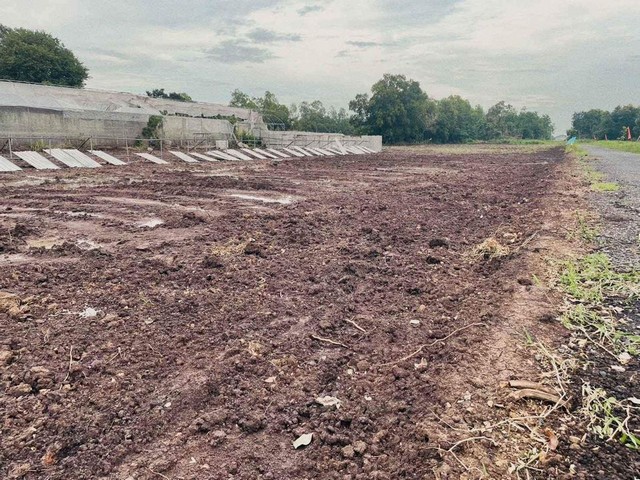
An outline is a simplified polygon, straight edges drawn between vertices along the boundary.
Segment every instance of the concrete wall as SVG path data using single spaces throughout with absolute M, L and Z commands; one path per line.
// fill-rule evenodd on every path
M 127 136 L 134 132 L 139 134 L 147 123 L 149 116 L 144 114 L 106 114 L 106 112 L 79 112 L 17 107 L 0 107 L 0 137 L 12 137 L 19 141 L 21 138 L 26 139 L 30 137 L 55 138 L 109 137 L 113 138 Z
M 200 138 L 206 138 L 216 140 L 229 140 L 233 134 L 233 125 L 229 122 L 225 120 L 209 119 L 205 118 L 177 117 L 167 116 L 163 118 L 163 132 L 164 138 L 172 140 L 190 140 Z
M 76 111 L 64 111 L 15 107 L 0 107 L 0 137 L 12 137 L 16 144 L 28 144 L 37 139 L 59 141 L 84 139 L 91 137 L 96 144 L 124 144 L 124 138 L 133 139 L 139 137 L 149 118 L 149 114 L 136 114 L 116 112 Z M 233 125 L 225 120 L 183 117 L 167 117 L 163 119 L 163 129 L 164 138 L 175 141 L 207 139 L 212 141 L 231 138 L 233 131 Z
M 336 145 L 338 142 L 345 146 L 358 145 L 366 146 L 377 152 L 382 150 L 382 136 L 347 136 L 342 134 L 330 133 L 323 133 L 292 131 L 272 131 L 261 128 L 254 128 L 252 132 L 256 136 L 260 137 L 267 146 L 275 148 L 280 147 L 287 147 L 292 145 L 303 147 L 307 146 L 312 147 L 321 147 Z

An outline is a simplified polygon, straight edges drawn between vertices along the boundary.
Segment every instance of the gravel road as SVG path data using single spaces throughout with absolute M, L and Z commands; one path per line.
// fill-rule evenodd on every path
M 617 192 L 601 193 L 593 193 L 592 199 L 602 217 L 601 238 L 602 250 L 610 255 L 614 264 L 625 269 L 640 268 L 640 155 L 631 153 L 623 152 L 587 145 L 581 145 L 591 157 L 595 158 L 595 168 L 605 174 L 608 180 L 618 183 L 622 188 Z

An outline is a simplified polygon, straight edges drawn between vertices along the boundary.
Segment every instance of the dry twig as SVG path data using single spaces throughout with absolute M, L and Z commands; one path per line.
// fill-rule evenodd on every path
M 343 319 L 348 323 L 349 323 L 359 330 L 366 334 L 367 332 L 365 329 L 358 325 L 355 321 L 348 319 Z
M 521 245 L 520 245 L 516 248 L 515 253 L 519 252 L 522 249 L 532 241 L 536 237 L 537 237 L 540 231 L 541 230 L 538 230 L 530 236 L 524 241 L 523 241 Z
M 72 364 L 73 362 L 73 358 L 72 354 L 73 350 L 73 344 L 70 348 L 69 357 L 69 363 L 67 375 L 65 377 L 62 383 L 64 384 L 68 379 L 70 377 Z
M 486 326 L 486 324 L 481 322 L 476 322 L 456 329 L 443 338 L 442 339 L 438 339 L 433 342 L 429 344 L 424 344 L 419 347 L 416 351 L 402 358 L 395 361 L 382 364 L 379 365 L 379 367 L 383 367 L 397 364 L 407 360 L 421 353 L 424 348 L 433 346 L 441 342 L 445 342 L 449 338 L 459 332 L 471 327 L 476 326 Z
M 557 395 L 557 392 L 553 388 L 534 382 L 526 380 L 509 380 L 509 386 L 513 388 L 526 389 L 532 389 L 548 393 L 553 395 Z
M 147 467 L 147 471 L 148 470 L 153 474 L 158 476 L 166 480 L 170 480 L 170 478 L 158 472 L 153 471 L 153 470 Z
M 476 436 L 463 439 L 453 444 L 450 448 L 446 449 L 439 447 L 434 447 L 434 449 L 442 453 L 450 453 L 454 458 L 468 473 L 472 469 L 464 463 L 455 453 L 454 450 L 460 445 L 469 442 L 480 440 L 487 440 L 492 443 L 493 447 L 497 445 L 494 439 L 484 436 Z
M 350 349 L 350 347 L 342 343 L 329 339 L 317 336 L 312 334 L 311 338 L 321 342 L 323 342 L 349 349 Z
M 561 398 L 556 394 L 551 394 L 547 392 L 538 390 L 530 389 L 523 389 L 510 393 L 508 398 L 512 398 L 516 400 L 519 400 L 524 398 L 537 399 L 545 401 L 552 403 L 557 404 L 561 402 Z

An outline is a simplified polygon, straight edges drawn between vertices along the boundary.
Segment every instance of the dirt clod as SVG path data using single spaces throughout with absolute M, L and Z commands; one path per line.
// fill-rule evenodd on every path
M 17 311 L 19 312 L 19 309 L 21 301 L 19 296 L 15 294 L 8 292 L 0 292 L 0 311 L 6 312 Z
M 355 450 L 353 446 L 352 445 L 348 445 L 344 447 L 343 447 L 341 451 L 344 458 L 351 459 L 355 457 Z
M 7 394 L 11 396 L 18 397 L 31 394 L 32 392 L 32 388 L 30 384 L 24 383 L 19 384 L 11 387 L 7 390 Z
M 443 247 L 448 248 L 450 243 L 448 239 L 442 238 L 434 238 L 428 241 L 428 243 L 430 248 L 436 248 Z
M 361 441 L 357 441 L 353 443 L 353 448 L 354 452 L 360 455 L 364 455 L 364 454 L 367 449 L 367 445 L 365 442 Z
M 0 366 L 7 365 L 13 360 L 14 356 L 12 351 L 8 350 L 0 350 Z

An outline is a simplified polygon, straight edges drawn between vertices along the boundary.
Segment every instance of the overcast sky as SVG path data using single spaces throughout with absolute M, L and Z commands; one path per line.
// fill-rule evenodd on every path
M 228 103 L 231 91 L 236 88 L 257 96 L 270 89 L 285 103 L 319 99 L 327 105 L 344 106 L 358 93 L 366 92 L 385 73 L 401 73 L 420 82 L 424 90 L 435 99 L 457 93 L 486 108 L 500 101 L 550 114 L 560 134 L 569 126 L 573 111 L 599 107 L 609 109 L 619 104 L 640 104 L 640 0 L 309 0 L 0 0 L 1 22 L 9 26 L 46 30 L 62 40 L 91 70 L 87 87 L 141 93 L 150 88 L 185 91 L 197 100 Z

